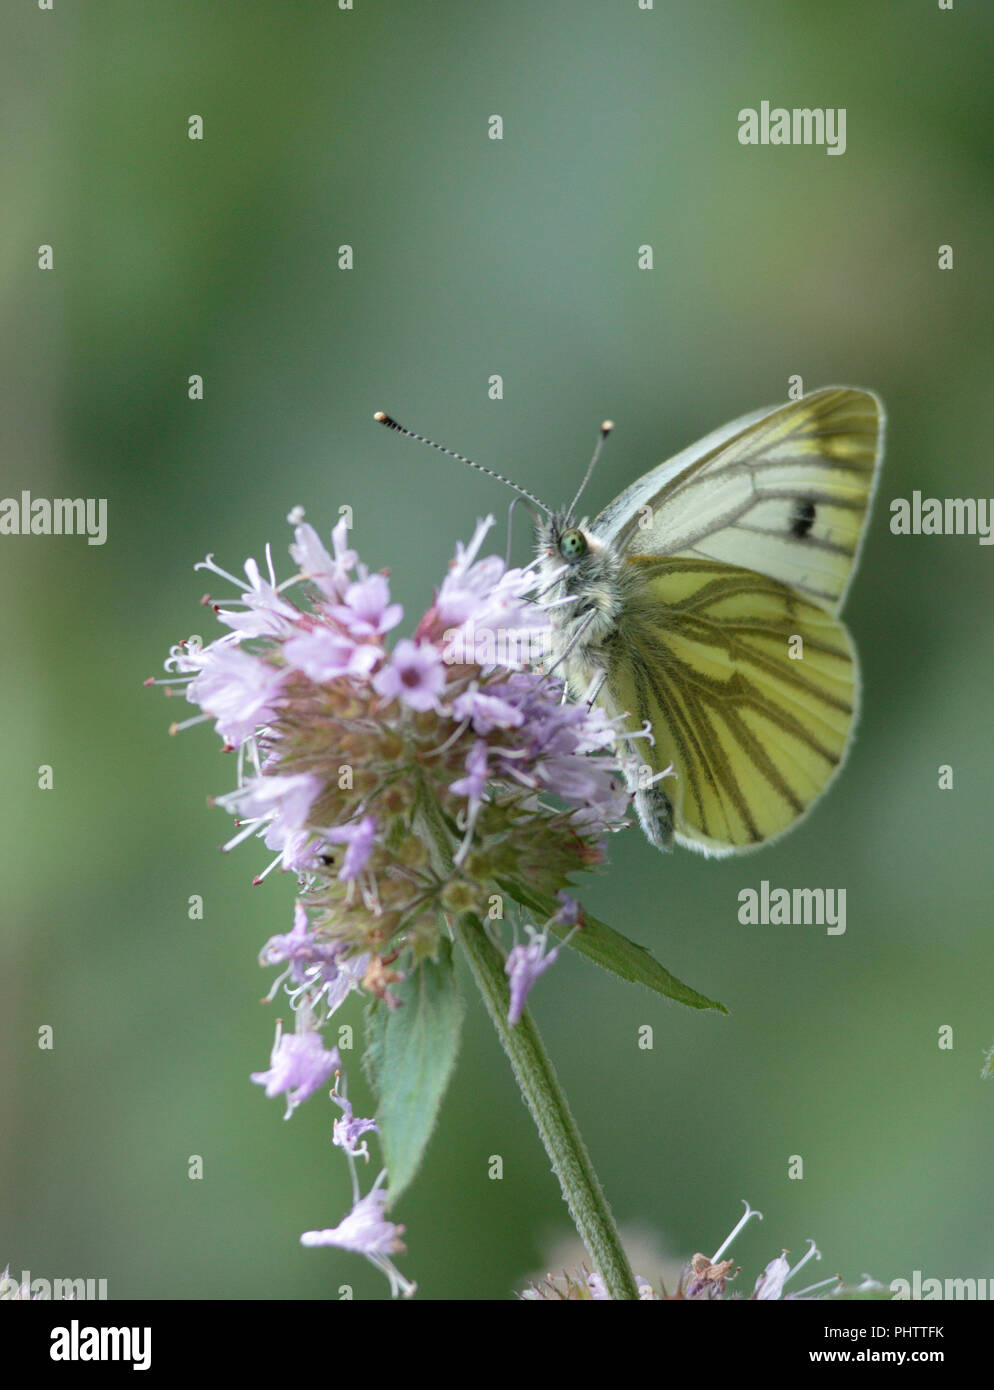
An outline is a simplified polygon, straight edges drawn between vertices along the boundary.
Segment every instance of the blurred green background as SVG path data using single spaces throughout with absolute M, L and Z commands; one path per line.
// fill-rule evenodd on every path
M 991 927 L 992 552 L 972 538 L 892 536 L 887 503 L 918 488 L 937 497 L 990 495 L 994 185 L 989 149 L 993 17 L 978 6 L 878 1 L 711 3 L 380 4 L 56 3 L 52 12 L 13 6 L 3 16 L 1 495 L 107 497 L 110 537 L 102 549 L 70 537 L 0 537 L 3 762 L 0 1263 L 41 1276 L 107 1277 L 112 1297 L 287 1298 L 386 1297 L 386 1282 L 357 1256 L 299 1247 L 301 1230 L 337 1223 L 349 1205 L 345 1164 L 330 1144 L 331 1107 L 316 1097 L 289 1122 L 247 1077 L 267 1065 L 276 1008 L 260 1008 L 259 945 L 290 922 L 292 879 L 250 885 L 267 852 L 216 853 L 231 824 L 204 799 L 233 785 L 234 767 L 207 726 L 167 738 L 180 707 L 141 687 L 176 639 L 210 629 L 193 564 L 210 550 L 233 571 L 270 540 L 284 575 L 292 504 L 325 533 L 347 503 L 362 558 L 392 568 L 394 592 L 416 622 L 458 539 L 509 498 L 500 486 L 373 425 L 378 407 L 560 502 L 573 493 L 604 415 L 618 424 L 587 502 L 598 509 L 635 476 L 729 418 L 785 398 L 788 378 L 874 387 L 890 412 L 883 484 L 846 614 L 864 660 L 865 712 L 846 773 L 799 830 L 759 855 L 715 864 L 681 851 L 662 859 L 633 831 L 612 841 L 613 866 L 582 892 L 590 907 L 732 1012 L 699 1016 L 615 981 L 568 952 L 532 995 L 535 1010 L 618 1218 L 648 1243 L 636 1267 L 655 1278 L 664 1258 L 714 1250 L 748 1199 L 766 1214 L 734 1247 L 746 1289 L 766 1260 L 815 1236 L 825 1256 L 814 1277 L 992 1276 L 994 1089 L 979 1080 L 983 1052 L 994 1040 Z M 399 1206 L 410 1252 L 400 1263 L 428 1298 L 506 1298 L 571 1229 L 553 1176 L 478 1002 L 470 999 L 462 1058 L 421 1175 Z M 741 147 L 736 113 L 761 103 L 848 108 L 848 150 Z M 848 932 L 738 924 L 738 892 L 762 881 L 848 890 Z M 360 1114 L 367 1095 L 356 1063 L 349 1083 Z M 204 1156 L 205 1181 L 187 1180 L 188 1155 Z M 636 270 L 640 244 L 653 245 L 655 270 Z M 490 1154 L 504 1155 L 504 1181 L 487 1180 Z M 205 400 L 188 400 L 190 374 L 204 375 Z M 36 269 L 40 244 L 54 246 L 54 270 Z M 205 896 L 204 921 L 187 919 L 192 893 Z M 186 138 L 190 114 L 204 117 L 203 142 Z M 955 269 L 937 269 L 939 245 L 954 246 Z M 786 1178 L 791 1154 L 804 1156 L 803 1181 Z M 939 764 L 954 768 L 954 790 L 938 790 Z M 504 400 L 487 398 L 490 374 L 503 375 Z M 54 767 L 54 789 L 38 790 L 39 765 Z M 654 1050 L 637 1049 L 641 1024 L 653 1025 Z M 354 246 L 354 270 L 337 269 L 343 243 Z

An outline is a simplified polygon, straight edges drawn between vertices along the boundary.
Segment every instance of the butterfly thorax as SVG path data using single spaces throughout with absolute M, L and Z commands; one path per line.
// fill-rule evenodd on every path
M 549 666 L 559 662 L 558 672 L 566 678 L 575 697 L 579 697 L 591 679 L 605 670 L 607 663 L 606 645 L 614 634 L 626 597 L 625 561 L 589 529 L 586 517 L 578 524 L 570 522 L 565 513 L 556 513 L 536 527 L 536 543 L 544 605 L 548 605 L 552 637 Z

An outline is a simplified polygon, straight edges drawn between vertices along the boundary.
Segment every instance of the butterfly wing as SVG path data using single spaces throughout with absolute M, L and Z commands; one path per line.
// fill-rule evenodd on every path
M 606 705 L 629 716 L 632 730 L 651 720 L 655 744 L 638 752 L 657 773 L 673 763 L 677 778 L 662 783 L 672 808 L 672 830 L 679 843 L 716 856 L 753 848 L 779 835 L 797 821 L 827 787 L 844 760 L 858 702 L 859 681 L 855 654 L 845 627 L 834 615 L 775 578 L 691 553 L 667 557 L 634 557 L 625 562 L 627 599 L 622 620 L 607 646 Z M 659 798 L 668 822 L 671 809 Z
M 785 583 L 832 613 L 839 611 L 855 564 L 882 454 L 884 423 L 882 404 L 872 392 L 833 386 L 772 410 L 755 412 L 721 428 L 635 482 L 598 517 L 591 530 L 625 555 L 691 555 L 747 569 Z

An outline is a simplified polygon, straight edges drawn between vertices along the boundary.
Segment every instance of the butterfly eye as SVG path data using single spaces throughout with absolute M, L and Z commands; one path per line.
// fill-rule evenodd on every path
M 559 547 L 561 555 L 568 560 L 578 559 L 586 553 L 588 548 L 586 539 L 580 530 L 574 528 L 564 532 L 560 539 Z

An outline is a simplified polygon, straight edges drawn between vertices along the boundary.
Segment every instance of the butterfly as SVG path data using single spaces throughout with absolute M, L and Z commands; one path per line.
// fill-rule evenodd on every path
M 867 390 L 834 386 L 742 417 L 713 432 L 632 483 L 594 519 L 574 520 L 576 506 L 600 454 L 600 443 L 570 508 L 556 512 L 512 482 L 545 513 L 536 523 L 537 557 L 553 631 L 549 668 L 563 675 L 572 698 L 598 702 L 639 750 L 627 769 L 635 810 L 649 841 L 662 850 L 677 844 L 713 857 L 751 850 L 776 839 L 803 818 L 836 777 L 848 753 L 859 705 L 860 683 L 856 651 L 839 613 L 856 565 L 882 457 L 885 413 L 878 398 Z

